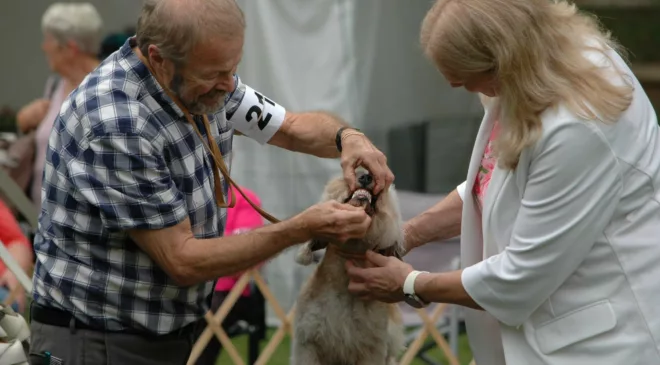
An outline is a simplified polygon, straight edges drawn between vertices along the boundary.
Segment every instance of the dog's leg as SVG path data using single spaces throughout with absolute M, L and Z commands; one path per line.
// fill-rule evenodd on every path
M 295 262 L 302 265 L 307 266 L 311 264 L 314 260 L 314 251 L 323 249 L 327 247 L 327 242 L 324 242 L 316 240 L 311 240 L 301 245 L 298 250 L 295 257 Z

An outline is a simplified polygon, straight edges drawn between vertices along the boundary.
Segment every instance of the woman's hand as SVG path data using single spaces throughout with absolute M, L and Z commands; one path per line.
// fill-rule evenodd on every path
M 366 256 L 367 267 L 363 268 L 356 266 L 349 259 L 346 264 L 347 271 L 349 278 L 348 290 L 362 299 L 367 300 L 378 300 L 383 302 L 392 303 L 399 302 L 404 300 L 403 285 L 408 274 L 413 271 L 412 266 L 404 262 L 393 257 L 386 257 L 372 251 L 367 251 Z
M 25 106 L 19 110 L 16 117 L 18 126 L 21 131 L 25 133 L 33 129 L 37 128 L 40 123 L 45 116 L 47 112 L 51 102 L 47 99 L 36 99 Z

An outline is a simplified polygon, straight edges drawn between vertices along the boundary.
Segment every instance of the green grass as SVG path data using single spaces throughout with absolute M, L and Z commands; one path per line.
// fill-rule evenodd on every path
M 290 345 L 290 338 L 286 336 L 274 353 L 267 365 L 289 365 Z M 472 358 L 466 335 L 462 335 L 459 340 L 459 351 L 458 356 L 459 360 L 462 365 L 468 365 Z M 247 336 L 240 336 L 233 339 L 233 343 L 247 365 Z M 448 364 L 441 352 L 437 347 L 427 353 L 433 360 L 444 364 Z M 224 350 L 223 350 L 216 364 L 219 365 L 229 365 L 233 364 L 231 359 Z M 262 341 L 261 348 L 263 349 L 267 344 L 270 337 L 274 333 L 275 329 L 270 329 L 267 333 L 267 339 Z M 411 365 L 425 365 L 426 363 L 419 359 L 415 359 Z M 432 341 L 428 336 L 427 342 Z

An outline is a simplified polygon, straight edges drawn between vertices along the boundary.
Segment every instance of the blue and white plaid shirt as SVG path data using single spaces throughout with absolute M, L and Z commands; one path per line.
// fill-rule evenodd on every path
M 213 289 L 213 282 L 187 287 L 178 286 L 158 265 L 127 236 L 127 229 L 158 229 L 174 225 L 189 217 L 196 238 L 208 238 L 222 236 L 226 211 L 217 207 L 214 198 L 212 158 L 176 104 L 169 98 L 132 49 L 135 39 L 129 39 L 122 48 L 94 70 L 64 102 L 50 136 L 43 177 L 42 209 L 34 245 L 37 257 L 34 278 L 34 299 L 37 303 L 71 312 L 79 320 L 108 330 L 137 329 L 159 334 L 169 333 L 201 318 L 208 309 L 207 300 Z M 258 126 L 253 114 L 263 97 L 235 77 L 236 89 L 227 96 L 225 107 L 209 117 L 211 132 L 229 166 L 234 128 L 263 144 L 269 140 L 282 123 L 285 109 L 267 99 L 275 118 Z M 200 131 L 205 132 L 201 119 L 196 117 Z M 224 196 L 228 187 L 223 179 Z

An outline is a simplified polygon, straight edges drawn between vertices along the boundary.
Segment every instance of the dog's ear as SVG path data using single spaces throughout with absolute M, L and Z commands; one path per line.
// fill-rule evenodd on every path
M 318 250 L 325 249 L 329 243 L 314 239 L 301 245 L 301 247 L 299 248 L 295 257 L 295 261 L 299 264 L 306 266 L 310 265 L 314 261 L 314 257 L 313 253 Z
M 406 254 L 405 249 L 402 241 L 397 241 L 394 247 L 394 249 L 393 256 L 402 261 L 403 261 L 403 256 Z

